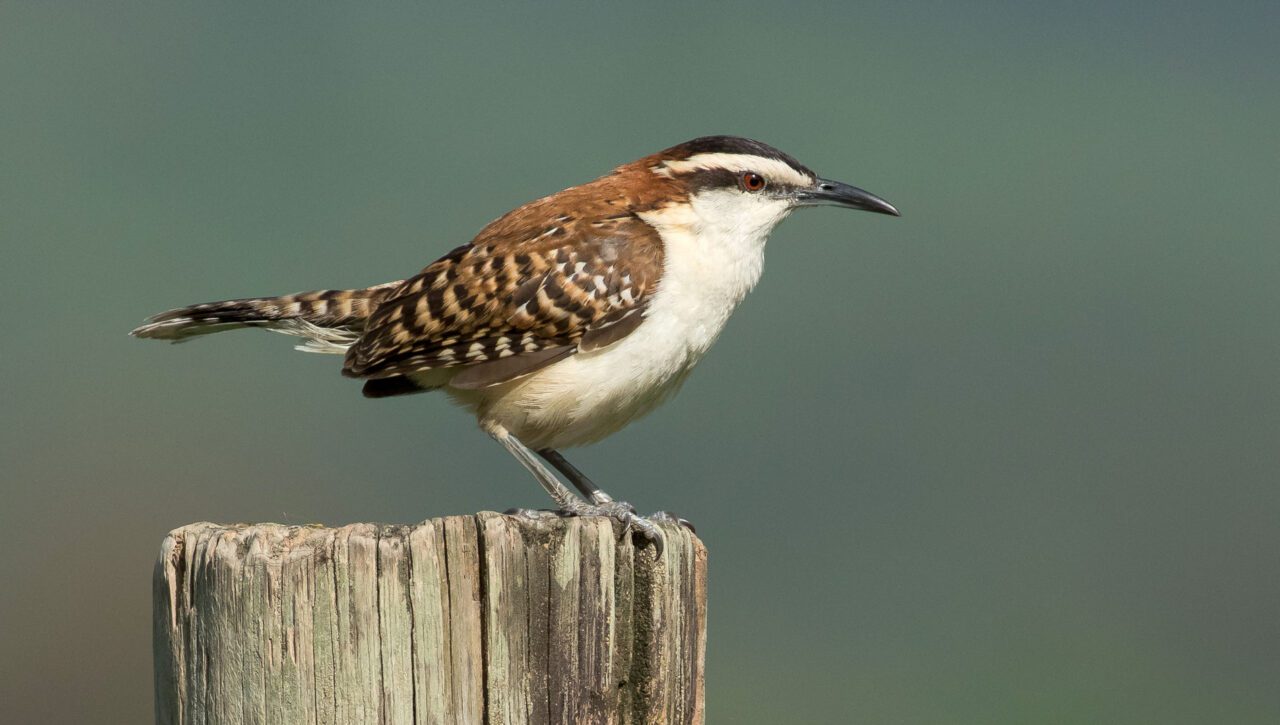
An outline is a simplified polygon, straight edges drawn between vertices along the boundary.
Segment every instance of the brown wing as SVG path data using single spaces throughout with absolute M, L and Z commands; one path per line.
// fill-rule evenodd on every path
M 518 210 L 522 219 L 500 218 L 471 244 L 459 247 L 408 280 L 377 307 L 362 336 L 348 351 L 343 374 L 353 377 L 379 379 L 442 368 L 467 367 L 450 382 L 457 387 L 483 387 L 519 377 L 581 350 L 594 350 L 621 339 L 638 325 L 661 272 L 662 244 L 655 230 L 631 214 L 588 215 L 589 222 L 548 208 L 553 197 Z

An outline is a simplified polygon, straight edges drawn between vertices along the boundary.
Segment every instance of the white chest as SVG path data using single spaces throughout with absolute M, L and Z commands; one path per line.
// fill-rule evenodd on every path
M 765 241 L 773 223 L 758 229 L 754 226 L 710 227 L 686 210 L 684 214 L 646 219 L 658 229 L 664 241 L 664 270 L 640 327 L 614 345 L 589 353 L 579 353 L 499 391 L 478 405 L 478 415 L 498 421 L 532 447 L 562 448 L 597 441 L 650 411 L 676 391 L 716 340 L 734 309 L 754 286 L 762 273 Z
M 678 390 L 696 363 L 707 353 L 737 306 L 760 278 L 764 268 L 764 243 L 774 226 L 788 214 L 785 206 L 740 206 L 740 195 L 709 195 L 691 205 L 678 206 L 642 215 L 658 231 L 663 240 L 663 274 L 645 312 L 644 323 L 621 341 L 597 351 L 577 354 L 510 385 L 478 391 L 481 400 L 461 400 L 475 407 L 480 418 L 497 421 L 532 447 L 562 448 L 597 441 L 647 413 Z

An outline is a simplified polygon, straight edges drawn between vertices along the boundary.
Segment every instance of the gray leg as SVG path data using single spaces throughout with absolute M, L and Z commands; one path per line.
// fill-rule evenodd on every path
M 603 491 L 597 486 L 585 475 L 555 449 L 539 449 L 537 453 L 554 467 L 585 496 L 589 498 L 596 504 L 604 504 L 613 502 L 613 498 Z M 646 517 L 651 522 L 669 522 L 683 527 L 696 534 L 696 529 L 691 522 L 668 511 L 661 511 Z M 622 506 L 635 510 L 624 502 L 616 502 Z
M 555 468 L 586 497 L 596 504 L 603 504 L 613 501 L 612 497 L 600 489 L 584 474 L 574 466 L 557 451 L 547 448 L 536 452 Z
M 537 457 L 535 453 L 502 426 L 495 423 L 490 423 L 483 426 L 490 435 L 501 444 L 531 473 L 562 511 L 579 516 L 601 515 L 619 520 L 629 529 L 635 529 L 654 542 L 660 553 L 662 547 L 662 534 L 659 527 L 636 513 L 630 504 L 610 500 L 603 502 L 587 503 L 570 491 Z
M 485 426 L 486 431 L 501 444 L 531 473 L 561 510 L 577 513 L 589 506 L 565 486 L 535 455 L 532 451 L 500 425 L 493 424 Z

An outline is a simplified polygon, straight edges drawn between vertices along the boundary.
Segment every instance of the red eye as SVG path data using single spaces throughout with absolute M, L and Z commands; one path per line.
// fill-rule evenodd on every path
M 765 179 L 760 175 L 754 172 L 744 172 L 740 179 L 740 183 L 743 189 L 750 192 L 757 192 L 763 190 L 766 185 Z

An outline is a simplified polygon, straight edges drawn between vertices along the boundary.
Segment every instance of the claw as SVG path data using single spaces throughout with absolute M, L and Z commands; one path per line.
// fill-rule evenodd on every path
M 649 520 L 674 523 L 688 530 L 692 533 L 697 534 L 696 529 L 693 523 L 669 511 L 659 511 L 649 516 Z
M 599 504 L 590 504 L 582 502 L 564 510 L 513 508 L 507 509 L 503 514 L 534 520 L 542 520 L 567 516 L 604 516 L 621 522 L 624 528 L 622 535 L 638 535 L 654 544 L 658 555 L 662 554 L 664 547 L 664 539 L 662 530 L 654 521 L 670 521 L 675 522 L 692 530 L 692 526 L 687 521 L 677 518 L 666 512 L 657 513 L 650 519 L 636 513 L 634 506 L 624 501 L 611 501 Z
M 661 556 L 664 549 L 664 537 L 660 527 L 648 519 L 631 512 L 623 519 L 628 531 L 632 529 L 654 544 L 657 555 Z
M 635 533 L 654 543 L 658 553 L 661 554 L 663 547 L 663 536 L 660 528 L 651 521 L 636 513 L 634 506 L 624 501 L 609 501 L 603 503 L 593 504 L 582 503 L 571 508 L 566 512 L 573 515 L 586 516 L 605 516 L 621 522 L 624 527 L 623 536 Z

